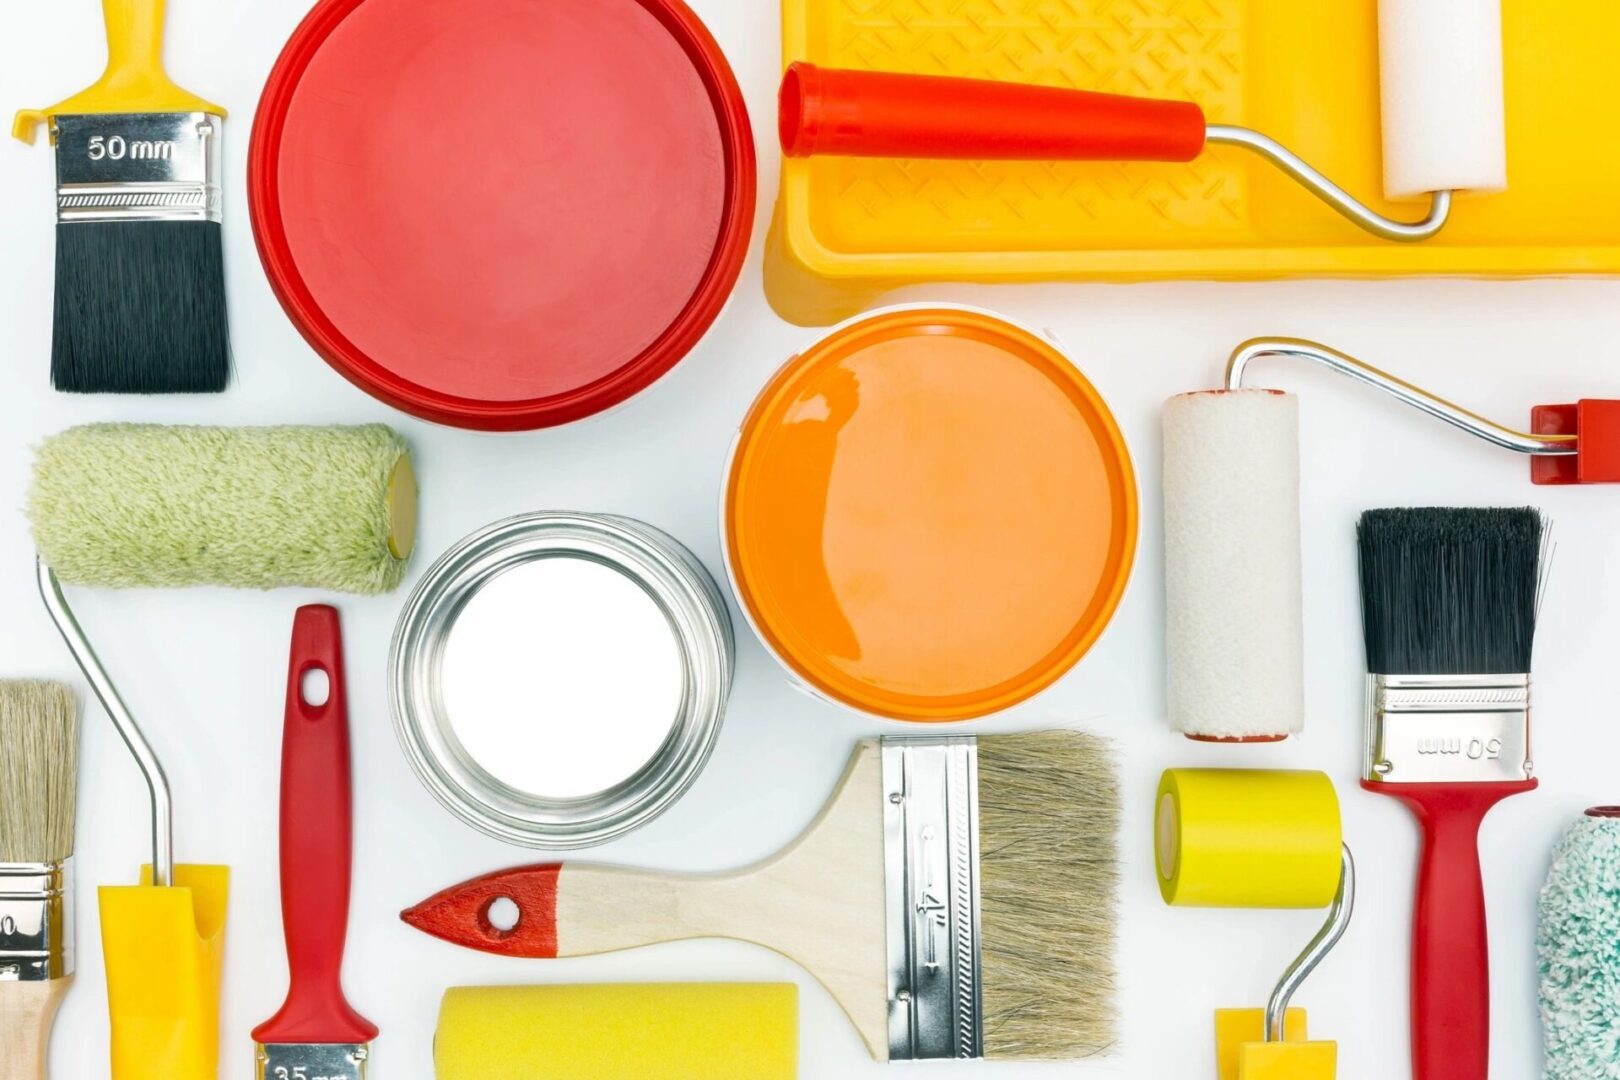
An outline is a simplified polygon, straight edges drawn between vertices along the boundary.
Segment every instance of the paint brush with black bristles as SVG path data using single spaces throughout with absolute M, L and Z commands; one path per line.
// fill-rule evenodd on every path
M 107 68 L 96 84 L 48 109 L 19 111 L 12 130 L 15 137 L 31 143 L 39 123 L 47 123 L 56 154 L 57 194 L 56 267 L 51 378 L 57 390 L 81 393 L 198 393 L 223 391 L 229 376 L 229 347 L 224 286 L 221 226 L 220 139 L 226 111 L 174 85 L 162 67 L 162 32 L 166 0 L 103 0 L 108 46 Z
M 961 1059 L 1071 1060 L 1104 1052 L 1112 1041 L 1118 784 L 1108 743 L 1075 731 L 1052 731 L 1010 735 L 888 738 L 860 742 L 840 784 L 818 818 L 780 854 L 731 873 L 658 873 L 572 862 L 517 868 L 454 885 L 402 914 L 408 924 L 455 944 L 509 956 L 547 958 L 590 955 L 665 941 L 717 937 L 755 942 L 797 961 L 829 989 L 877 1060 Z M 516 922 L 502 928 L 491 922 L 491 905 L 503 898 L 516 903 Z
M 73 906 L 71 866 L 75 818 L 78 713 L 76 696 L 66 684 L 29 680 L 0 680 L 0 1076 L 8 1080 L 44 1080 L 50 1029 L 57 1010 L 73 979 Z
M 1366 789 L 1399 798 L 1411 808 L 1424 830 L 1412 942 L 1411 1011 L 1414 1080 L 1487 1080 L 1489 1051 L 1488 942 L 1477 836 L 1484 816 L 1502 798 L 1535 789 L 1529 739 L 1531 657 L 1546 551 L 1546 524 L 1534 509 L 1391 509 L 1366 512 L 1358 528 L 1363 625 L 1367 661 L 1366 756 L 1362 784 Z

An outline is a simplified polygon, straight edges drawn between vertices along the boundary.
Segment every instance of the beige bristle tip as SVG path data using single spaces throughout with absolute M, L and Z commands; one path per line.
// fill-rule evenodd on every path
M 1104 739 L 1071 730 L 978 738 L 981 936 L 985 1058 L 1072 1061 L 1101 1053 L 1114 1042 L 1116 1017 L 1114 992 L 1120 790 L 1112 748 Z
M 58 862 L 72 856 L 76 789 L 78 704 L 74 690 L 62 683 L 39 680 L 0 680 L 0 862 Z

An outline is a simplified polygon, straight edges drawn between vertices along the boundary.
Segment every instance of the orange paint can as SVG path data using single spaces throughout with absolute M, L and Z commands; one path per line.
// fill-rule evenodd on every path
M 906 721 L 957 721 L 980 717 L 1025 701 L 1063 676 L 1098 640 L 1121 600 L 1134 561 L 1139 506 L 1130 455 L 1115 420 L 1095 388 L 1050 340 L 985 311 L 948 306 L 911 306 L 878 311 L 844 324 L 779 370 L 746 416 L 729 469 L 723 514 L 728 570 L 745 614 L 772 653 L 814 692 L 864 713 Z

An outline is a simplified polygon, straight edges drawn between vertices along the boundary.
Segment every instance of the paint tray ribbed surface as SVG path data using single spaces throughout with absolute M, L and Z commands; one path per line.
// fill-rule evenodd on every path
M 1620 5 L 1608 0 L 1503 0 L 1510 187 L 1504 194 L 1464 198 L 1440 237 L 1410 246 L 1364 234 L 1271 166 L 1237 147 L 1212 147 L 1190 164 L 981 162 L 832 158 L 786 161 L 768 256 L 767 289 L 777 310 L 796 323 L 826 323 L 859 311 L 887 289 L 919 281 L 1146 280 L 1173 278 L 1428 275 L 1524 276 L 1620 272 L 1620 152 L 1620 67 L 1611 56 L 1620 34 Z M 1249 125 L 1280 139 L 1354 193 L 1395 216 L 1419 217 L 1422 206 L 1382 202 L 1377 0 L 783 0 L 785 58 L 836 67 L 986 78 L 1198 101 L 1213 122 Z

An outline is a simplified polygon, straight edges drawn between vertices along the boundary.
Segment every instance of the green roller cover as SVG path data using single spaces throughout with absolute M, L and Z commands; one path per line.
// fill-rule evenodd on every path
M 387 426 L 222 428 L 94 423 L 53 435 L 38 450 L 28 508 L 38 553 L 64 582 L 114 588 L 213 585 L 261 589 L 296 586 L 375 595 L 395 589 L 403 578 L 414 538 L 415 482 L 405 441 Z

